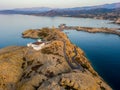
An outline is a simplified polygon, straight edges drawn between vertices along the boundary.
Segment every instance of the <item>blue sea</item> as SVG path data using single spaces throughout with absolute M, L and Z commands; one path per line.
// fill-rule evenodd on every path
M 73 43 L 80 47 L 80 48 L 84 50 L 85 53 L 87 58 L 89 59 L 91 63 L 94 68 L 105 81 L 115 90 L 120 90 L 119 81 L 120 83 L 120 36 L 115 35 L 111 34 L 97 33 L 93 33 L 95 34 L 90 33 L 72 30 L 68 31 L 68 30 L 63 31 L 69 33 L 67 34 L 71 41 Z M 100 27 L 116 28 L 120 28 L 120 25 L 112 24 L 111 21 L 107 20 L 101 20 L 85 18 L 81 18 L 63 17 L 44 17 L 38 16 L 40 17 L 35 16 L 21 15 L 0 15 L 0 48 L 4 48 L 4 47 L 16 45 L 19 46 L 27 46 L 25 45 L 29 42 L 34 42 L 34 40 L 32 39 L 25 39 L 20 36 L 22 36 L 21 33 L 26 30 L 29 29 L 36 29 L 44 27 L 48 27 L 57 26 L 63 23 L 67 24 L 69 26 L 73 26 Z

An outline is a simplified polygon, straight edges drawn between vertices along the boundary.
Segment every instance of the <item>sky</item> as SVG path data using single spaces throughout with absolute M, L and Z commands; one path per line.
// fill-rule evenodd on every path
M 66 8 L 71 7 L 75 7 L 90 6 L 97 5 L 106 4 L 120 2 L 120 0 L 0 0 L 0 9 L 5 9 L 20 8 L 35 7 L 50 7 L 57 8 L 55 7 L 60 8 L 64 8 L 62 7 Z

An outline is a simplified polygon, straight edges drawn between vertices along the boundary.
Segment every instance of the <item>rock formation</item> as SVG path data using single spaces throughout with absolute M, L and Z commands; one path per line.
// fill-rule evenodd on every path
M 118 18 L 115 22 L 116 24 L 120 24 L 120 18 Z
M 41 37 L 44 41 L 48 42 L 41 50 L 37 51 L 30 47 L 23 46 L 12 46 L 1 49 L 0 50 L 0 90 L 112 90 L 110 86 L 106 84 L 106 83 L 97 73 L 92 67 L 90 63 L 85 56 L 84 52 L 79 48 L 71 43 L 67 36 L 62 32 L 58 30 L 54 29 L 42 28 L 44 29 L 32 30 L 28 30 L 24 32 L 23 33 L 23 37 L 30 38 L 37 38 Z

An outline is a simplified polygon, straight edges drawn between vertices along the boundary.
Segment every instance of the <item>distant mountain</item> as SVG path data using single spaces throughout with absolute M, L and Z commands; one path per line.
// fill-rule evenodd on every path
M 36 15 L 47 16 L 71 16 L 83 14 L 96 14 L 107 13 L 117 10 L 115 9 L 107 9 L 103 8 L 99 8 L 97 9 L 83 10 L 63 10 L 59 9 L 53 10 L 47 12 L 41 13 L 36 14 Z
M 95 6 L 92 7 L 94 8 L 102 8 L 111 9 L 120 8 L 120 1 L 119 3 L 107 4 Z
M 104 13 L 108 13 L 114 11 L 119 8 L 120 8 L 120 3 L 111 3 L 113 4 L 108 4 L 93 6 L 80 7 L 68 8 L 56 8 L 42 7 L 28 8 L 21 8 L 9 10 L 4 10 L 0 11 L 1 14 L 28 14 L 37 15 L 52 16 L 70 16 L 82 14 L 89 14 Z
M 111 9 L 120 8 L 120 2 L 118 3 L 107 4 L 101 5 L 92 6 L 80 7 L 69 8 L 65 8 L 59 10 L 88 10 L 102 8 L 107 9 Z
M 105 8 L 105 9 L 115 9 L 115 8 L 120 8 L 120 2 L 119 3 L 105 4 L 104 5 L 97 5 L 97 6 L 88 6 L 88 7 L 82 7 L 80 9 L 82 9 L 82 10 L 84 9 L 84 10 L 90 10 L 91 9 Z M 78 7 L 79 8 L 79 7 Z M 75 9 L 76 9 L 76 8 Z
M 52 8 L 44 7 L 35 7 L 33 8 L 20 8 L 9 10 L 1 10 L 0 13 L 3 14 L 34 14 L 46 12 L 52 10 Z
M 31 8 L 23 8 L 13 9 L 16 11 L 26 11 L 29 12 L 27 11 L 34 12 L 46 12 L 52 10 L 54 8 L 44 7 L 35 7 Z

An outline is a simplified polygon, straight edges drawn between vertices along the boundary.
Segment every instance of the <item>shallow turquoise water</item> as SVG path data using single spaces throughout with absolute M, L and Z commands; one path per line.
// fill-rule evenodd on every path
M 93 34 L 85 32 L 77 31 L 73 30 L 75 31 L 66 31 L 64 32 L 69 32 L 68 36 L 72 42 L 84 50 L 87 56 L 91 62 L 93 66 L 100 75 L 116 90 L 120 90 L 119 86 L 120 76 L 120 37 L 116 35 L 99 33 Z M 1 48 L 12 45 L 25 45 L 29 42 L 33 42 L 35 40 L 29 39 L 25 39 L 21 38 L 21 34 L 24 30 L 33 28 L 33 29 L 37 28 L 48 27 L 57 26 L 62 23 L 73 26 L 79 26 L 98 27 L 103 27 L 120 28 L 120 26 L 114 24 L 110 24 L 110 21 L 106 20 L 102 20 L 78 18 L 62 17 L 39 17 L 23 15 L 0 15 L 0 48 Z

